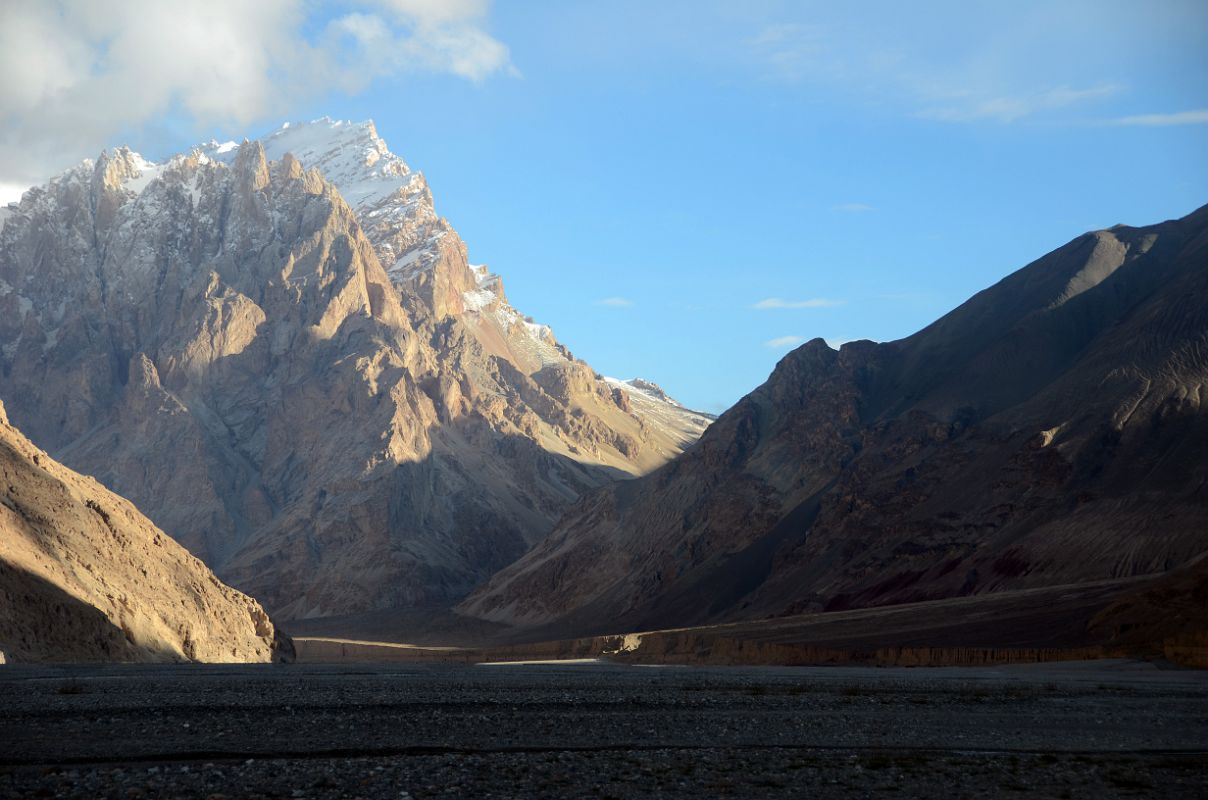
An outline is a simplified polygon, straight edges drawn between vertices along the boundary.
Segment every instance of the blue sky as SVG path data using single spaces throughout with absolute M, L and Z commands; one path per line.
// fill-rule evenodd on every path
M 553 328 L 570 349 L 606 374 L 652 378 L 689 405 L 718 412 L 760 383 L 791 346 L 808 338 L 889 340 L 907 335 L 1020 266 L 1089 229 L 1178 217 L 1208 202 L 1208 5 L 1201 2 L 830 3 L 786 2 L 505 2 L 405 0 L 321 5 L 274 0 L 276 19 L 315 59 L 331 57 L 320 81 L 304 75 L 285 39 L 250 43 L 233 76 L 240 105 L 165 78 L 159 101 L 59 148 L 59 153 L 127 141 L 155 158 L 205 138 L 263 134 L 286 119 L 373 118 L 389 146 L 428 176 L 438 206 L 467 241 L 472 259 L 502 275 L 512 304 Z M 0 105 L 7 148 L 32 147 L 31 108 Z M 0 161 L 0 183 L 19 184 L 29 176 Z M 81 27 L 80 41 L 102 35 Z M 46 78 L 47 93 L 66 80 Z

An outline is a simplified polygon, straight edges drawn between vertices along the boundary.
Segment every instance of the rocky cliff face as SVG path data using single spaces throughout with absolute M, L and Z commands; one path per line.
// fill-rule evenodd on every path
M 263 662 L 292 655 L 292 645 L 278 635 L 259 603 L 223 584 L 201 562 L 157 528 L 132 505 L 92 479 L 72 472 L 50 458 L 9 424 L 0 405 L 0 653 L 6 661 L 150 661 Z
M 835 352 L 819 338 L 786 355 L 767 382 L 718 419 L 692 450 L 645 478 L 600 490 L 583 499 L 540 545 L 469 598 L 460 609 L 487 619 L 584 631 L 652 628 L 889 604 L 1161 572 L 1180 566 L 1208 548 L 1208 305 L 1208 208 L 1182 219 L 1144 228 L 1123 227 L 1086 234 L 1019 271 L 912 337 L 891 343 L 853 342 Z
M 124 149 L 76 167 L 7 209 L 0 230 L 0 397 L 30 438 L 72 467 L 119 491 L 221 575 L 286 618 L 450 601 L 526 551 L 581 492 L 656 467 L 682 448 L 685 438 L 626 406 L 617 392 L 559 345 L 547 329 L 527 322 L 508 304 L 497 279 L 465 262 L 465 248 L 448 223 L 436 216 L 424 180 L 388 151 L 370 125 L 324 122 L 286 128 L 262 142 L 206 146 L 156 165 Z

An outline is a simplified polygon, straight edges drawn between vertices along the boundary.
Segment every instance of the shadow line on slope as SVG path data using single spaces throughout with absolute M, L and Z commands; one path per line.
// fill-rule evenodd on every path
M 10 663 L 52 663 L 150 660 L 155 661 L 179 661 L 182 655 L 168 648 L 135 643 L 125 631 L 98 608 L 72 595 L 63 588 L 40 576 L 0 559 L 0 651 Z

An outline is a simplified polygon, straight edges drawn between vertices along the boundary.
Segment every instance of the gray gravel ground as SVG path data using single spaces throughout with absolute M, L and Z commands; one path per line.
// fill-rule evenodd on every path
M 420 666 L 392 665 L 0 667 L 0 797 L 366 797 L 858 797 L 883 795 L 946 797 L 1208 797 L 1208 674 L 1126 662 L 973 669 L 749 668 L 650 668 L 596 664 L 573 666 Z

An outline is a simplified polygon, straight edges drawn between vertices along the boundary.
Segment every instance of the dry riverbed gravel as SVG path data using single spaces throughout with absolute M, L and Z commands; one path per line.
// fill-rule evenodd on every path
M 230 798 L 667 797 L 1156 797 L 1208 797 L 1208 674 L 1127 662 L 1094 663 L 972 669 L 752 668 L 650 668 L 596 664 L 568 666 L 421 666 L 389 665 L 0 667 L 0 797 Z

